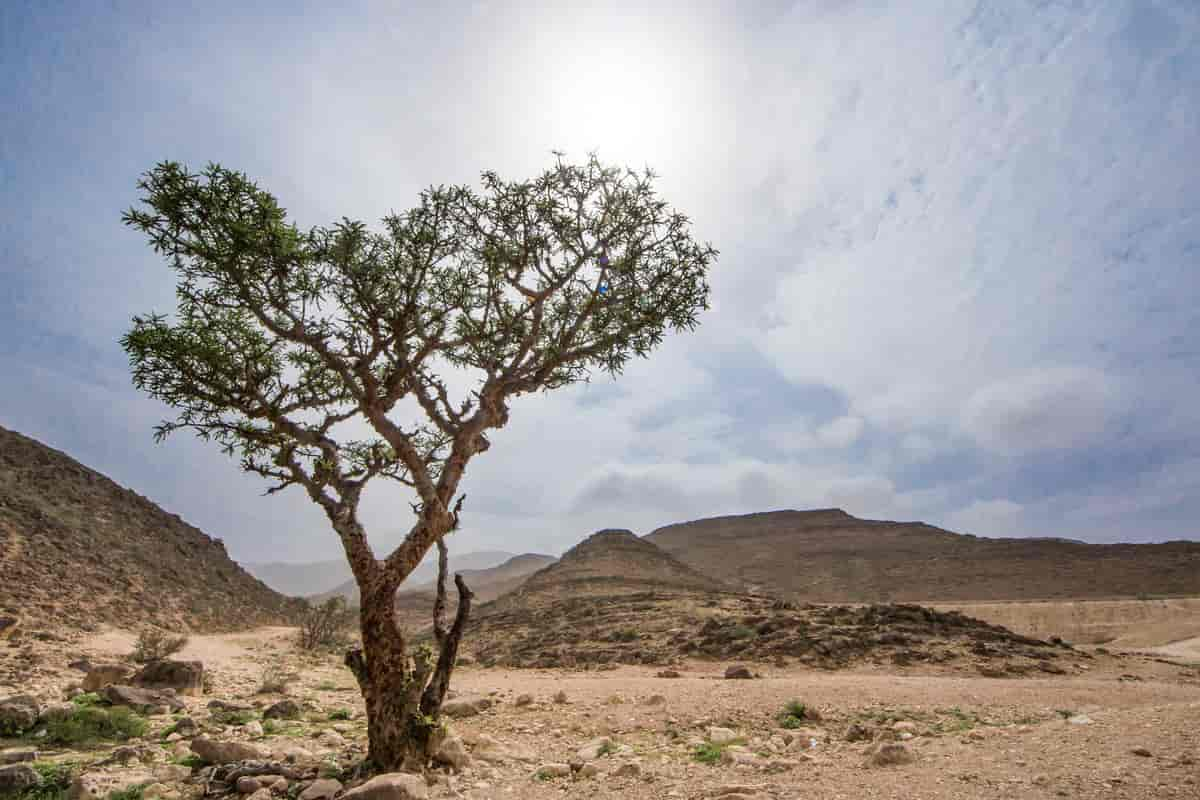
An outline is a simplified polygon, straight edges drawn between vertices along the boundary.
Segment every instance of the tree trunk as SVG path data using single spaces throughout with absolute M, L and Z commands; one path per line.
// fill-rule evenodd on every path
M 360 619 L 363 647 L 347 652 L 345 662 L 355 675 L 364 698 L 368 722 L 369 749 L 368 762 L 375 771 L 422 771 L 440 746 L 444 731 L 439 720 L 441 706 L 453 667 L 458 644 L 469 610 L 471 593 L 456 575 L 459 592 L 459 607 L 451 631 L 442 638 L 441 653 L 435 655 L 429 647 L 423 646 L 410 654 L 395 618 L 395 586 L 389 581 L 379 581 L 373 588 L 360 587 Z

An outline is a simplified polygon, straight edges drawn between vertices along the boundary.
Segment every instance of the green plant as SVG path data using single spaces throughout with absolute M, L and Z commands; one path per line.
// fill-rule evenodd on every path
M 193 769 L 204 765 L 204 762 L 195 754 L 186 755 L 188 756 L 172 758 L 171 763 L 184 766 Z
M 103 704 L 104 700 L 99 694 L 92 692 L 78 694 L 70 700 L 76 706 L 81 708 L 94 706 Z
M 794 729 L 803 727 L 805 718 L 808 711 L 807 705 L 798 700 L 793 699 L 787 703 L 778 718 L 779 725 L 786 729 Z
M 337 709 L 330 713 L 328 717 L 330 721 L 349 720 L 352 718 L 352 712 L 348 709 Z
M 133 786 L 126 789 L 116 791 L 109 793 L 107 800 L 143 800 L 143 791 L 144 787 L 140 786 Z
M 598 751 L 599 756 L 604 756 L 616 752 L 618 747 L 615 743 L 610 740 L 603 742 Z
M 148 727 L 146 720 L 125 707 L 104 708 L 92 706 L 77 709 L 68 716 L 51 719 L 46 724 L 46 741 L 53 744 L 84 745 L 99 741 L 121 741 L 142 736 Z
M 255 712 L 248 710 L 218 710 L 213 712 L 212 718 L 221 724 L 226 725 L 242 726 L 254 720 L 256 716 Z
M 729 638 L 735 640 L 739 640 L 751 638 L 756 635 L 756 631 L 749 627 L 742 625 L 736 625 L 728 633 Z
M 280 725 L 273 719 L 268 719 L 263 721 L 262 726 L 265 735 L 273 735 L 280 731 Z
M 719 763 L 724 747 L 710 742 L 705 742 L 695 748 L 693 754 L 694 760 L 704 764 L 713 765 Z
M 37 761 L 32 764 L 33 769 L 38 773 L 38 783 L 21 791 L 16 797 L 20 800 L 66 800 L 77 764 L 70 762 L 59 762 Z
M 138 663 L 147 663 L 167 658 L 181 650 L 187 645 L 188 639 L 187 635 L 173 636 L 150 628 L 140 633 L 129 658 Z

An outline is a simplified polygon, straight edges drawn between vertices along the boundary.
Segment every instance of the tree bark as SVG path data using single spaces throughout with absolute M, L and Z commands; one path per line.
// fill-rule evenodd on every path
M 444 731 L 438 719 L 473 596 L 459 575 L 455 577 L 460 600 L 453 625 L 440 642 L 440 654 L 424 646 L 410 654 L 395 615 L 395 594 L 398 586 L 391 580 L 379 580 L 369 587 L 360 587 L 360 619 L 363 647 L 348 652 L 344 660 L 358 681 L 366 705 L 369 743 L 368 763 L 373 769 L 382 772 L 402 770 L 419 771 L 425 768 L 440 745 Z

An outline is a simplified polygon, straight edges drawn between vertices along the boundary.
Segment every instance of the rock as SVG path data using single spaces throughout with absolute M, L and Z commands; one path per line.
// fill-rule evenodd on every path
M 603 753 L 607 752 L 613 748 L 613 741 L 608 737 L 599 737 L 586 743 L 578 749 L 576 755 L 579 760 L 583 762 L 593 761 L 600 757 Z
M 724 677 L 727 679 L 750 679 L 754 677 L 749 668 L 743 665 L 731 665 L 725 670 Z
M 40 778 L 38 772 L 32 767 L 26 764 L 11 764 L 0 768 L 0 795 L 14 794 L 19 793 L 28 788 L 38 785 Z
M 122 771 L 120 772 L 91 772 L 82 774 L 76 777 L 69 788 L 68 795 L 69 800 L 103 800 L 113 793 L 149 785 L 156 782 L 154 776 L 145 771 Z
M 188 778 L 191 774 L 191 769 L 186 766 L 179 764 L 163 764 L 154 768 L 153 772 L 154 776 L 158 781 L 166 783 L 175 783 L 180 782 Z
M 0 736 L 14 737 L 31 729 L 37 724 L 39 717 L 39 703 L 37 699 L 28 695 L 16 695 L 0 701 Z
M 211 764 L 223 764 L 246 760 L 256 760 L 265 758 L 265 753 L 259 748 L 243 742 L 223 742 L 211 740 L 203 737 L 197 737 L 191 741 L 190 746 L 191 751 L 202 760 Z
M 758 757 L 752 752 L 746 748 L 741 746 L 730 746 L 721 751 L 721 763 L 730 764 L 736 765 L 741 764 L 755 765 L 758 761 Z
M 736 732 L 727 728 L 712 726 L 707 731 L 708 740 L 714 744 L 721 745 L 727 744 L 738 738 Z
M 631 761 L 621 765 L 612 773 L 614 777 L 618 778 L 631 777 L 637 777 L 641 775 L 641 766 L 636 762 Z
M 654 694 L 644 700 L 642 704 L 649 706 L 658 706 L 666 704 L 666 698 L 662 695 L 658 694 Z
M 436 762 L 448 765 L 457 771 L 462 769 L 470 764 L 471 759 L 460 737 L 453 735 L 448 735 L 443 740 L 433 757 Z
M 915 756 L 908 746 L 900 743 L 889 743 L 885 742 L 873 747 L 870 753 L 870 763 L 875 766 L 886 766 L 908 764 L 915 761 Z
M 256 791 L 249 795 L 249 800 L 272 800 L 273 796 L 272 790 L 267 787 L 263 787 L 256 790 Z
M 1067 670 L 1047 660 L 1043 660 L 1038 662 L 1037 666 L 1039 670 L 1046 673 L 1059 675 L 1066 674 Z
M 185 738 L 189 738 L 198 734 L 198 727 L 196 722 L 191 717 L 185 716 L 176 720 L 174 724 L 174 732 Z
M 334 779 L 319 779 L 314 781 L 300 793 L 298 800 L 329 800 L 342 790 L 343 786 L 340 782 Z
M 585 763 L 580 766 L 576 773 L 577 777 L 581 779 L 585 779 L 594 777 L 599 774 L 599 769 L 595 764 L 589 763 Z
M 1068 718 L 1067 723 L 1075 725 L 1089 725 L 1093 722 L 1091 718 L 1085 715 L 1076 715 Z
M 540 779 L 569 776 L 571 773 L 570 765 L 562 763 L 544 763 L 537 768 L 534 772 L 534 777 Z
M 568 704 L 568 698 L 566 692 L 561 690 L 555 694 L 553 699 L 555 704 Z
M 276 748 L 272 753 L 272 757 L 276 760 L 294 763 L 311 763 L 317 761 L 317 755 L 298 745 L 290 743 L 286 743 Z
M 128 679 L 132 676 L 134 671 L 131 667 L 121 664 L 104 664 L 92 666 L 81 683 L 81 688 L 86 692 L 95 692 L 110 685 L 127 683 Z
M 671 669 L 666 669 L 656 673 L 656 678 L 665 678 L 663 679 L 678 678 L 682 676 L 678 671 Z
M 143 713 L 152 715 L 163 713 L 167 710 L 174 711 L 181 711 L 185 709 L 185 705 L 169 690 L 159 690 L 142 688 L 124 685 L 112 684 L 104 688 L 104 696 L 113 706 L 126 706 Z
M 264 720 L 273 719 L 280 719 L 289 720 L 297 718 L 301 715 L 301 709 L 299 705 L 295 700 L 287 699 L 283 699 L 271 705 L 262 714 Z
M 518 707 L 530 706 L 534 701 L 533 695 L 526 693 L 520 695 L 515 699 L 514 704 Z
M 4 765 L 36 761 L 40 753 L 35 749 L 19 748 L 0 751 L 0 765 Z
M 1144 747 L 1136 747 L 1131 750 L 1132 754 L 1142 757 L 1152 757 L 1151 751 Z
M 238 778 L 235 785 L 236 791 L 242 794 L 252 794 L 263 787 L 257 776 L 243 776 Z
M 854 723 L 849 726 L 844 736 L 845 740 L 849 742 L 870 741 L 873 739 L 873 732 L 868 728 L 858 723 Z
M 12 616 L 6 615 L 0 617 L 0 638 L 8 638 L 14 634 L 20 623 L 19 618 Z
M 172 748 L 172 755 L 176 758 L 186 758 L 192 755 L 191 747 L 189 742 L 179 741 L 174 744 Z
M 322 732 L 318 737 L 318 741 L 327 747 L 336 748 L 344 747 L 347 744 L 345 738 L 338 732 L 330 729 Z
M 60 703 L 52 703 L 42 709 L 39 719 L 40 722 L 45 723 L 53 721 L 63 721 L 72 717 L 75 712 L 77 707 L 72 703 L 66 702 Z
M 252 720 L 241 728 L 246 735 L 252 738 L 261 738 L 264 734 L 264 730 L 262 724 L 256 720 Z
M 203 692 L 204 667 L 201 661 L 179 661 L 168 659 L 149 662 L 132 678 L 131 683 L 136 686 L 155 689 L 171 688 L 175 690 L 177 694 L 193 696 L 198 696 Z
M 491 707 L 492 702 L 489 698 L 474 696 L 464 696 L 445 701 L 442 706 L 441 710 L 444 715 L 453 718 L 461 718 L 474 716 Z
M 206 707 L 211 711 L 216 712 L 234 712 L 251 710 L 250 706 L 243 705 L 232 703 L 218 699 L 214 699 L 209 702 Z
M 68 668 L 80 671 L 86 674 L 92 670 L 93 666 L 87 659 L 78 659 L 68 663 Z
M 419 776 L 406 773 L 388 773 L 374 777 L 365 783 L 342 794 L 342 800 L 426 800 L 428 796 L 428 788 L 424 780 Z

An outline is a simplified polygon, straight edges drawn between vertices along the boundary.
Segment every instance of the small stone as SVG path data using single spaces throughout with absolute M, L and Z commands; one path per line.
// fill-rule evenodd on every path
M 1144 747 L 1136 747 L 1131 750 L 1132 754 L 1142 757 L 1152 757 L 1152 754 L 1150 750 Z
M 264 730 L 262 725 L 258 720 L 253 720 L 243 726 L 243 730 L 250 738 L 261 738 L 264 734 Z
M 534 772 L 535 779 L 540 779 L 569 776 L 571 772 L 569 764 L 561 763 L 546 763 L 539 766 Z
M 34 768 L 26 764 L 14 764 L 0 767 L 0 795 L 17 794 L 30 787 L 37 786 L 40 780 L 39 775 Z
M 387 773 L 375 777 L 363 784 L 347 791 L 342 796 L 342 800 L 426 800 L 428 796 L 428 787 L 424 779 L 417 775 L 406 773 Z
M 603 753 L 607 752 L 613 748 L 613 741 L 608 737 L 599 737 L 586 743 L 577 750 L 576 755 L 581 762 L 586 762 L 593 761 L 600 757 Z
M 450 734 L 443 741 L 433 757 L 435 761 L 449 766 L 456 770 L 461 770 L 471 764 L 471 758 L 467 751 L 461 738 Z
M 915 756 L 908 746 L 900 743 L 882 743 L 873 749 L 870 755 L 870 764 L 877 766 L 886 766 L 908 764 L 915 760 Z
M 1093 723 L 1092 719 L 1085 715 L 1076 715 L 1069 718 L 1067 722 L 1074 725 L 1089 725 Z
M 743 665 L 731 665 L 725 670 L 724 677 L 727 679 L 750 679 L 754 677 L 749 668 Z
M 264 754 L 258 747 L 242 742 L 225 742 L 215 741 L 202 737 L 197 737 L 190 742 L 190 750 L 203 761 L 213 764 L 223 764 L 246 760 L 258 760 L 264 758 Z
M 658 706 L 666 704 L 666 698 L 660 694 L 654 694 L 644 700 L 642 704 L 649 706 Z
M 641 775 L 641 766 L 636 762 L 630 761 L 621 765 L 612 773 L 615 778 L 637 777 Z
M 873 732 L 868 728 L 858 723 L 854 723 L 849 726 L 844 736 L 845 740 L 849 742 L 868 741 L 873 740 Z
M 0 751 L 0 765 L 5 765 L 36 761 L 39 755 L 39 751 L 35 749 L 21 748 L 17 748 Z
M 301 709 L 299 705 L 295 700 L 289 699 L 283 699 L 269 706 L 263 713 L 263 720 L 276 719 L 280 719 L 289 720 L 297 718 L 301 715 Z
M 566 692 L 561 690 L 555 694 L 553 699 L 555 703 L 560 705 L 568 703 L 568 698 Z
M 681 673 L 673 669 L 666 669 L 656 673 L 656 677 L 666 679 L 681 678 Z
M 305 789 L 300 794 L 298 800 L 329 800 L 342 790 L 343 786 L 340 782 L 334 779 L 319 779 L 314 781 Z
M 717 745 L 723 745 L 731 742 L 738 738 L 736 732 L 726 728 L 713 726 L 708 729 L 707 735 L 710 742 Z
M 249 795 L 249 800 L 273 800 L 273 795 L 271 789 L 266 787 L 262 787 Z
M 181 796 L 178 791 L 162 783 L 153 783 L 144 787 L 142 791 L 142 797 L 146 800 L 174 800 Z
M 117 773 L 95 772 L 86 773 L 76 776 L 68 792 L 68 800 L 102 800 L 115 792 L 119 792 L 156 783 L 154 776 L 146 772 L 135 771 Z
M 236 790 L 242 794 L 252 794 L 263 788 L 257 777 L 251 776 L 245 776 L 238 778 L 236 784 Z
M 592 763 L 585 763 L 587 764 L 582 764 L 576 773 L 579 779 L 585 779 L 595 777 L 599 772 L 598 767 Z

